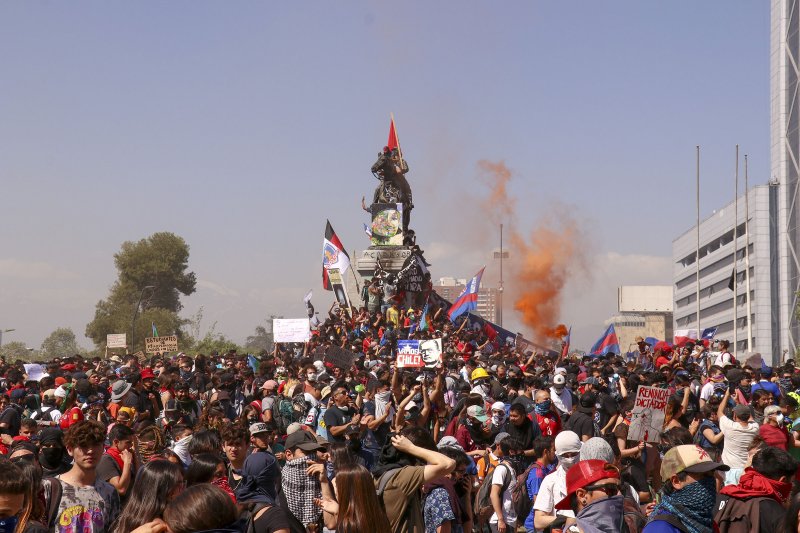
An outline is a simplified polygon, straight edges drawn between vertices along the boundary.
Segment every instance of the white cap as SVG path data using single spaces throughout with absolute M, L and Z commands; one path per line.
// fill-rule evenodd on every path
M 499 401 L 492 404 L 491 409 L 492 411 L 496 410 L 500 410 L 505 411 L 505 404 Z
M 554 377 L 553 381 L 554 385 L 564 385 L 565 383 L 565 379 L 564 375 L 560 374 L 556 374 Z

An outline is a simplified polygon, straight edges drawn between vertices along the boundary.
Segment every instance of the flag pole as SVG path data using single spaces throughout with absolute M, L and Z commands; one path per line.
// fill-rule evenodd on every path
M 749 216 L 748 164 L 748 155 L 744 154 L 744 161 L 745 187 L 745 228 L 746 240 L 745 244 L 746 294 L 747 326 L 747 350 L 749 353 L 752 349 L 751 345 L 752 337 L 751 305 L 750 286 L 749 245 L 749 224 L 748 220 Z
M 351 272 L 354 278 L 359 295 L 361 294 L 361 290 L 358 279 L 354 271 L 354 267 L 351 263 L 349 270 L 351 270 Z M 353 253 L 353 257 L 357 257 L 356 254 L 357 252 L 354 248 Z
M 697 221 L 696 232 L 696 238 L 697 242 L 696 251 L 696 300 L 697 332 L 699 336 L 701 331 L 700 320 L 700 268 L 699 264 L 700 258 L 700 176 L 700 147 L 698 144 L 696 147 L 696 217 Z
M 735 179 L 735 189 L 734 242 L 733 262 L 734 270 L 733 291 L 734 293 L 733 298 L 734 306 L 733 351 L 734 357 L 738 349 L 738 280 L 737 271 L 738 249 L 738 190 L 739 168 L 739 146 L 737 143 L 736 148 Z

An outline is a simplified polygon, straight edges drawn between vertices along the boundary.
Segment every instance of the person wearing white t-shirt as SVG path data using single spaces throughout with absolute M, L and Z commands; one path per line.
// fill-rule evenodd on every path
M 505 438 L 499 443 L 498 450 L 500 461 L 493 471 L 490 499 L 494 512 L 489 521 L 490 528 L 493 533 L 514 533 L 517 516 L 512 503 L 512 492 L 516 486 L 517 473 L 511 463 L 514 455 L 523 457 L 521 448 L 521 443 L 511 438 Z
M 534 520 L 534 526 L 537 531 L 549 528 L 561 517 L 575 517 L 573 510 L 556 510 L 555 505 L 567 496 L 566 477 L 566 472 L 579 461 L 582 443 L 578 435 L 572 431 L 566 430 L 560 432 L 555 439 L 555 450 L 558 461 L 558 468 L 544 478 L 533 504 Z
M 699 404 L 701 408 L 707 403 L 713 394 L 716 386 L 723 384 L 725 377 L 722 367 L 714 365 L 709 369 L 709 381 L 704 384 L 700 392 Z
M 725 475 L 725 485 L 737 484 L 748 460 L 748 449 L 754 439 L 759 433 L 759 424 L 752 420 L 750 407 L 745 405 L 738 405 L 733 408 L 733 420 L 727 417 L 724 412 L 730 395 L 730 390 L 728 388 L 718 409 L 719 426 L 724 437 L 721 458 L 722 463 L 729 466 L 730 470 Z
M 714 362 L 714 366 L 718 366 L 723 368 L 727 365 L 732 365 L 732 356 L 729 351 L 729 341 L 723 339 L 720 343 L 720 353 L 716 358 Z

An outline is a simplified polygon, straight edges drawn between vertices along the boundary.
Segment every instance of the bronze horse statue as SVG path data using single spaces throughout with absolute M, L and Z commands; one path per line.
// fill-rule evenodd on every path
M 377 160 L 372 166 L 371 170 L 374 176 L 380 180 L 380 185 L 376 188 L 373 198 L 373 203 L 400 203 L 403 207 L 403 233 L 407 232 L 410 220 L 410 212 L 413 208 L 412 193 L 405 175 L 408 171 L 408 165 L 398 152 L 397 148 L 393 149 L 386 147 L 379 155 Z

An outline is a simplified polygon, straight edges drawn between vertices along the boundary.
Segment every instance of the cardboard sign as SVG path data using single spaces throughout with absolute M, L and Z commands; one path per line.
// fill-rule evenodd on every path
M 632 411 L 631 420 L 628 432 L 628 440 L 659 443 L 665 418 L 665 413 L 669 397 L 669 390 L 656 387 L 640 386 L 638 388 L 634 407 Z
M 349 350 L 336 346 L 331 346 L 327 351 L 324 357 L 324 361 L 330 363 L 334 366 L 346 370 L 350 368 L 358 357 L 357 354 Z
M 273 320 L 273 328 L 274 342 L 307 342 L 310 338 L 309 318 L 293 319 L 273 319 Z
M 442 363 L 442 341 L 441 337 L 436 339 L 432 339 L 419 341 L 419 351 L 426 368 L 435 368 Z
M 137 360 L 141 361 L 145 359 L 146 358 L 146 354 L 145 353 L 141 351 L 138 351 L 132 355 L 137 358 Z
M 107 348 L 125 348 L 127 345 L 126 336 L 125 332 L 121 334 L 107 334 Z
M 398 340 L 397 343 L 398 347 L 397 362 L 397 368 L 421 368 L 425 366 L 425 362 L 421 353 L 420 352 L 420 341 L 416 340 Z
M 155 353 L 172 352 L 178 350 L 178 340 L 177 336 L 165 336 L 161 337 L 151 337 L 145 339 L 145 349 L 146 353 Z
M 329 282 L 338 303 L 349 311 L 350 307 L 350 300 L 340 270 L 335 268 L 327 269 Z
M 315 361 L 323 361 L 325 357 L 325 355 L 327 351 L 327 346 L 321 345 L 316 347 L 312 355 L 312 359 Z

